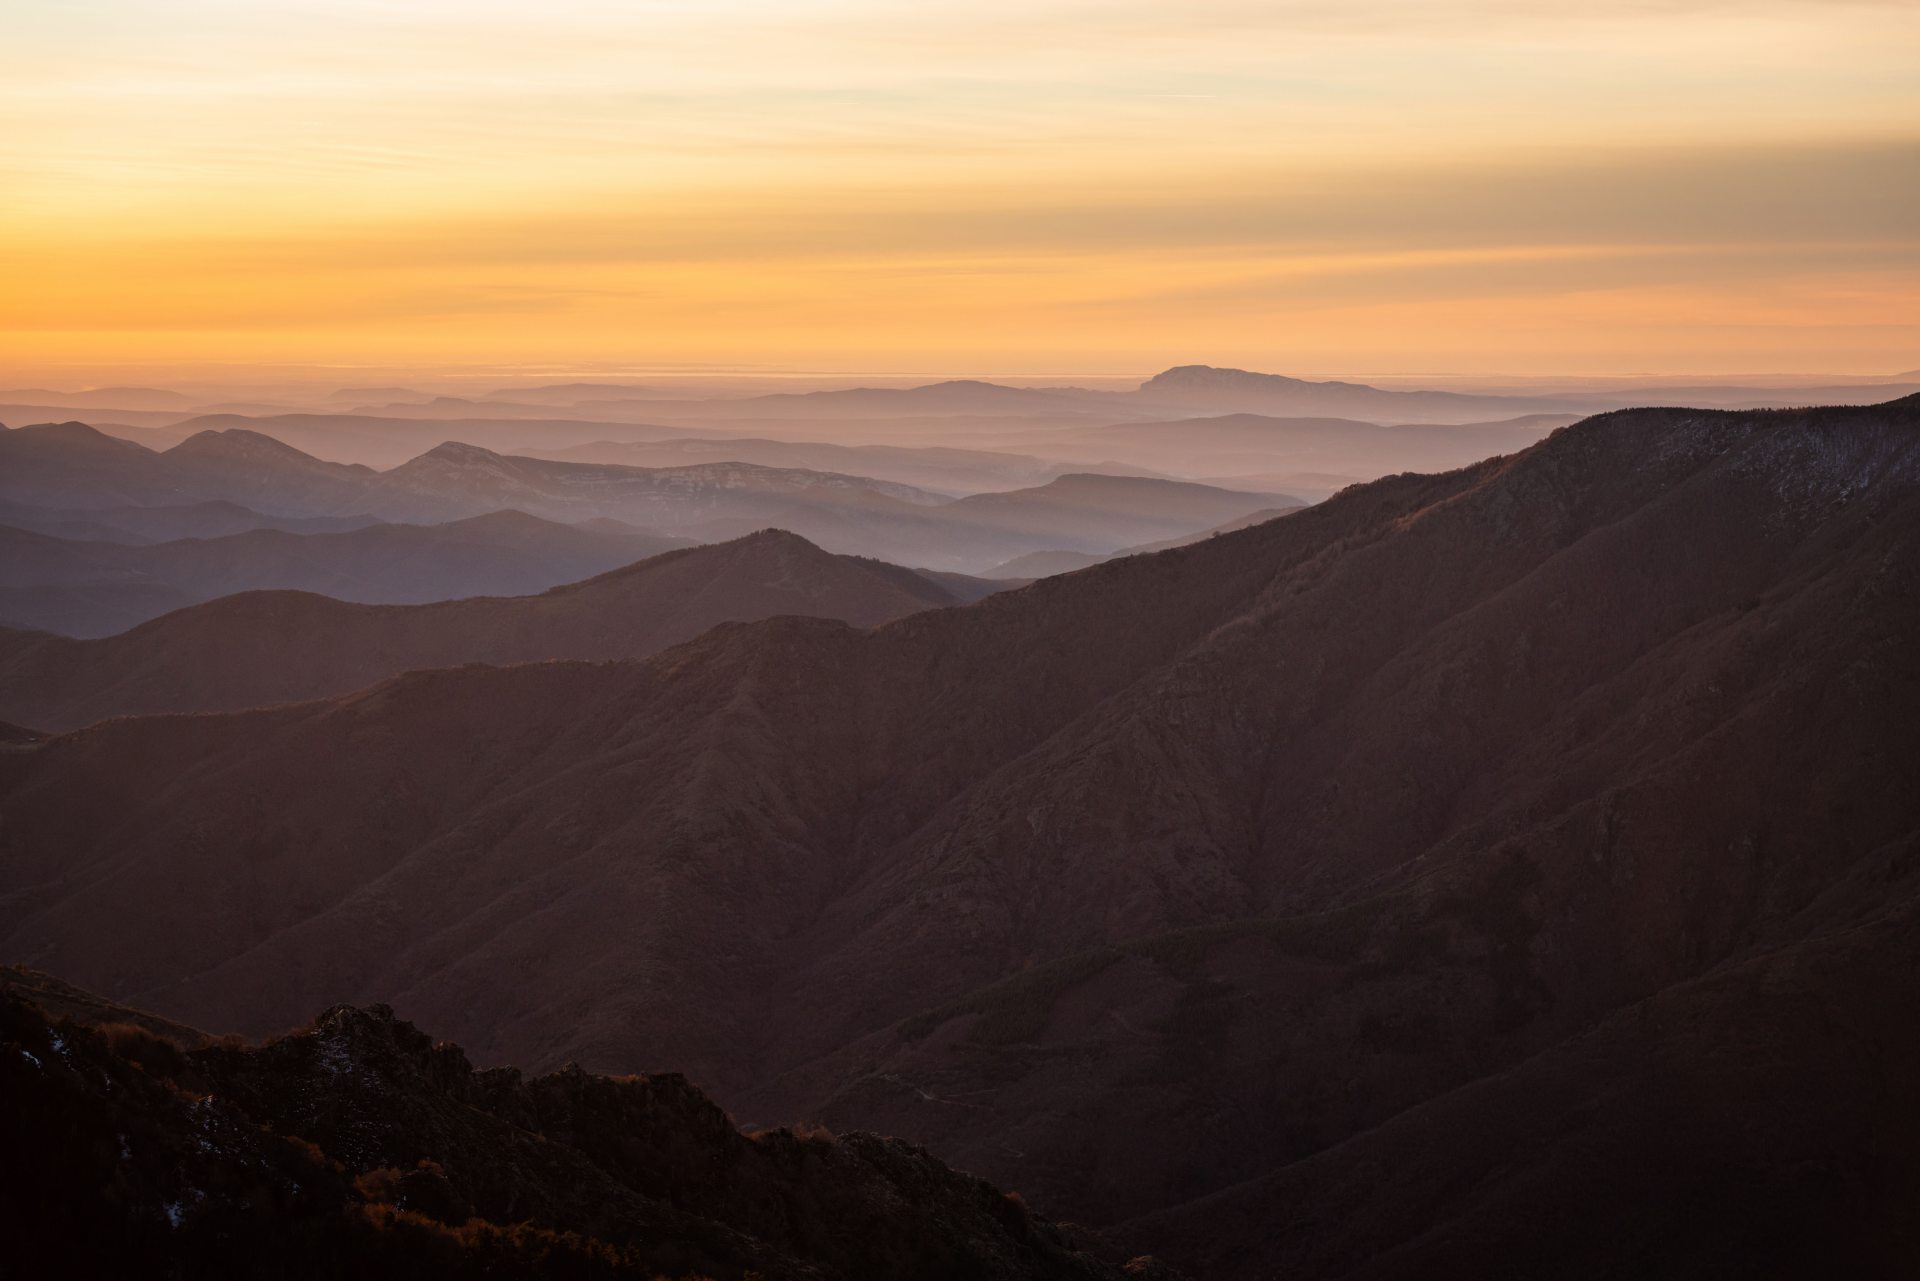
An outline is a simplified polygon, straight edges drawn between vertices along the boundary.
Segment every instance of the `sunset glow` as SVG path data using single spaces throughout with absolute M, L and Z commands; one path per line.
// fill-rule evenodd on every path
M 1579 7 L 1528 0 L 1434 7 L 1408 0 L 1159 3 L 991 0 L 956 8 L 846 0 L 290 2 L 82 0 L 11 6 L 8 71 L 0 86 L 0 327 L 11 370 L 285 360 L 434 364 L 539 360 L 726 363 L 744 367 L 1142 371 L 1193 358 L 1292 371 L 1819 370 L 1888 374 L 1920 362 L 1920 8 L 1896 3 L 1611 0 Z

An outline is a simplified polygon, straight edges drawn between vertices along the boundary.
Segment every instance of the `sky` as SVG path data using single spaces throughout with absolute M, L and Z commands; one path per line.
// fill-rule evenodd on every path
M 1920 367 L 1920 4 L 1907 0 L 965 0 L 171 0 L 7 0 L 0 8 L 0 368 L 17 373 L 279 362 L 430 368 L 530 362 L 765 369 L 1141 372 L 1198 361 L 1298 373 L 1898 372 Z

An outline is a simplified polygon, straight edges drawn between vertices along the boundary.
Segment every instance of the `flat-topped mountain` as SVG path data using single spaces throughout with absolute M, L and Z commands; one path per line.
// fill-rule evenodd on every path
M 1582 402 L 1557 398 L 1464 394 L 1440 391 L 1399 391 L 1340 381 L 1311 381 L 1280 375 L 1201 365 L 1173 367 L 1143 382 L 1133 395 L 1139 401 L 1222 411 L 1288 416 L 1335 416 L 1361 418 L 1375 422 L 1466 422 L 1478 418 L 1540 412 L 1579 412 Z
M 1517 452 L 1576 420 L 1577 415 L 1528 415 L 1496 422 L 1384 426 L 1348 418 L 1283 416 L 1257 413 L 1234 413 L 1216 416 L 1072 429 L 1048 438 L 1043 447 L 1057 454 L 1088 452 L 1160 471 L 1217 476 L 1287 472 L 1320 472 L 1365 479 L 1401 472 L 1449 470 L 1495 455 Z M 1230 482 L 1251 489 L 1253 482 Z

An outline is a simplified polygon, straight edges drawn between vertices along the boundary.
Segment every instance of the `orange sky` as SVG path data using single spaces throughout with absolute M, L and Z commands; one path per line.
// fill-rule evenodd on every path
M 1578 6 L 1529 0 L 972 0 L 965 4 L 790 0 L 178 0 L 31 0 L 9 8 L 9 66 L 0 81 L 0 366 L 16 372 L 264 360 L 417 365 L 542 361 L 1023 370 L 1146 370 L 1191 359 L 1279 370 L 1895 372 L 1920 363 L 1920 5 L 1889 0 L 1610 0 Z

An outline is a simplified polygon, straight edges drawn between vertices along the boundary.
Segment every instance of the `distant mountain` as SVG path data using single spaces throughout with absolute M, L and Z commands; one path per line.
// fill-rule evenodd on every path
M 263 528 L 219 537 L 134 546 L 56 539 L 0 526 L 0 626 L 44 630 L 78 638 L 110 635 L 191 603 L 249 590 L 299 590 L 362 603 L 404 604 L 477 596 L 521 596 L 579 580 L 690 543 L 640 530 L 603 531 L 558 524 L 508 510 L 439 525 L 372 525 L 347 532 L 303 534 Z
M 179 476 L 181 489 L 197 488 L 209 497 L 244 495 L 237 501 L 278 512 L 316 514 L 366 510 L 357 501 L 376 474 L 364 466 L 323 461 L 273 437 L 243 428 L 201 429 L 160 455 L 167 469 Z
M 1572 392 L 1572 398 L 1585 404 L 1611 406 L 1629 397 L 1633 403 L 1734 408 L 1759 408 L 1876 403 L 1920 392 L 1920 376 L 1906 374 L 1901 381 L 1862 382 L 1854 381 L 1822 385 L 1806 384 L 1748 386 L 1720 383 L 1696 384 L 1666 383 L 1650 386 L 1627 387 L 1603 392 Z
M 141 427 L 99 419 L 89 425 L 104 434 L 141 445 L 151 450 L 162 451 L 179 443 L 185 437 L 177 428 Z
M 386 472 L 318 459 L 271 437 L 241 428 L 206 429 L 158 454 L 75 423 L 0 432 L 0 504 L 109 508 L 216 500 L 281 514 L 369 514 L 389 522 L 435 523 L 511 509 L 567 524 L 609 518 L 697 541 L 717 541 L 769 526 L 789 529 L 838 553 L 877 554 L 952 572 L 970 572 L 1049 545 L 1095 550 L 1187 533 L 1265 504 L 1261 495 L 1227 497 L 1205 486 L 1102 475 L 1079 475 L 1003 499 L 977 494 L 954 504 L 947 495 L 858 475 L 727 462 L 654 469 L 509 456 L 461 442 L 446 442 Z
M 134 545 L 183 539 L 208 539 L 260 529 L 282 530 L 293 533 L 322 533 L 341 532 L 377 523 L 371 515 L 325 516 L 277 516 L 258 512 L 235 503 L 217 499 L 174 506 L 128 506 L 97 508 L 50 508 L 11 502 L 0 503 L 0 524 L 65 539 L 114 542 Z
M 605 516 L 635 520 L 662 529 L 686 528 L 739 515 L 751 519 L 761 510 L 754 505 L 772 496 L 835 505 L 867 505 L 877 498 L 890 505 L 939 505 L 943 498 L 911 487 L 863 477 L 793 468 L 771 468 L 731 462 L 672 468 L 646 468 L 559 462 L 504 454 L 450 441 L 379 476 L 378 488 L 390 505 L 450 515 L 512 507 L 554 515 Z
M 1289 470 L 1247 473 L 1197 478 L 1200 482 L 1223 487 L 1292 494 L 1309 503 L 1318 502 L 1351 485 L 1363 482 L 1365 478 L 1339 473 Z
M 1523 449 L 1576 418 L 1570 415 L 1532 415 L 1490 423 L 1385 426 L 1350 419 L 1279 417 L 1242 413 L 1212 417 L 1116 425 L 1058 433 L 1045 440 L 1043 448 L 1054 452 L 1093 451 L 1148 467 L 1185 474 L 1230 475 L 1234 473 L 1323 472 L 1369 479 L 1396 472 L 1445 470 Z
M 1920 753 L 1920 400 L 1875 407 L 1756 413 L 1650 410 L 1594 417 L 1515 455 L 1439 476 L 1395 475 L 1281 519 L 863 631 L 816 617 L 722 627 L 644 661 L 420 672 L 338 701 L 243 714 L 119 719 L 0 756 L 0 951 L 209 1029 L 277 1030 L 329 1000 L 394 997 L 496 1062 L 683 1067 L 737 1115 L 896 1132 L 1122 1238 L 1219 1277 L 1781 1275 L 1883 1275 L 1912 1253 L 1908 1189 L 1920 1186 L 1920 1126 L 1908 1083 L 1920 1069 L 1920 878 L 1911 770 Z M 97 688 L 65 665 L 9 689 Z
M 165 429 L 196 416 L 200 411 L 192 406 L 173 409 L 135 409 L 125 408 L 99 409 L 87 414 L 103 425 L 108 422 L 139 428 Z M 66 404 L 50 404 L 35 402 L 17 402 L 0 399 L 0 423 L 18 425 L 68 421 L 79 407 Z
M 374 509 L 431 519 L 509 507 L 571 522 L 607 516 L 698 539 L 720 539 L 774 523 L 840 553 L 869 554 L 884 551 L 899 561 L 949 570 L 974 570 L 1036 547 L 1059 546 L 1099 550 L 1192 532 L 1271 503 L 1273 497 L 1148 478 L 1074 473 L 1030 489 L 970 495 L 957 500 L 909 486 L 859 476 L 728 462 L 669 468 L 640 468 L 506 456 L 452 442 L 378 477 Z
M 519 1278 L 755 1277 L 783 1281 L 892 1277 L 1092 1281 L 1173 1276 L 1143 1259 L 1123 1269 L 1098 1262 L 1018 1200 L 897 1140 L 782 1130 L 743 1135 L 722 1111 L 677 1074 L 599 1078 L 574 1069 L 528 1080 L 513 1068 L 475 1069 L 458 1046 L 436 1042 L 384 1008 L 329 1008 L 309 1025 L 260 1047 L 232 1048 L 29 972 L 0 992 L 1 1144 L 18 1156 L 0 1176 L 0 1220 L 11 1266 L 30 1276 L 269 1275 L 288 1278 L 509 1276 Z
M 58 505 L 80 499 L 76 505 L 114 505 L 137 501 L 153 493 L 154 484 L 140 469 L 140 461 L 153 455 L 144 447 L 106 435 L 78 421 L 36 425 L 0 432 L 0 499 Z
M 495 389 L 484 394 L 482 400 L 564 405 L 582 401 L 656 397 L 663 394 L 658 388 L 642 384 L 576 382 L 570 383 Z
M 767 530 L 732 542 L 664 553 L 603 575 L 533 596 L 475 598 L 420 605 L 363 605 L 295 591 L 253 591 L 187 607 L 110 638 L 86 640 L 0 629 L 0 716 L 44 728 L 67 729 L 117 715 L 247 708 L 341 694 L 406 671 L 475 663 L 507 664 L 559 659 L 602 660 L 644 656 L 724 623 L 791 614 L 868 626 L 962 600 L 961 594 L 909 569 L 827 553 L 789 532 Z M 379 529 L 336 537 L 389 536 Z
M 990 579 L 1034 579 L 1077 570 L 1124 557 L 1168 550 L 1255 525 L 1298 511 L 1307 504 L 1290 502 L 1281 506 L 1260 509 L 1206 530 L 1170 539 L 1123 548 L 1110 554 L 1099 554 L 1054 550 L 1030 553 L 994 567 L 984 575 Z
M 931 490 L 960 494 L 1040 484 L 1072 467 L 1021 453 L 931 446 L 844 445 L 819 442 L 716 437 L 644 442 L 599 442 L 560 449 L 527 448 L 519 453 L 561 461 L 604 463 L 632 466 L 667 467 L 723 462 L 857 474 Z
M 946 519 L 1015 531 L 1029 539 L 1069 550 L 1100 550 L 1152 540 L 1164 540 L 1216 528 L 1222 523 L 1274 505 L 1276 496 L 1159 479 L 1078 473 L 1062 476 L 1042 486 L 1008 492 L 975 494 L 955 501 L 941 510 Z
M 456 440 L 503 451 L 535 442 L 554 448 L 610 438 L 638 440 L 701 435 L 700 427 L 670 427 L 569 418 L 544 410 L 488 405 L 476 414 L 468 406 L 388 405 L 382 413 L 286 413 L 263 416 L 208 414 L 187 419 L 177 426 L 187 431 L 253 431 L 279 440 L 317 457 L 387 467 L 403 463 L 445 441 Z
M 1339 381 L 1313 381 L 1236 369 L 1191 365 L 1168 369 L 1143 383 L 1133 395 L 1139 401 L 1191 409 L 1297 417 L 1355 417 L 1380 422 L 1454 423 L 1529 413 L 1577 413 L 1586 410 L 1585 403 L 1552 397 L 1518 397 L 1462 394 L 1438 391 L 1398 391 Z
M 745 397 L 651 402 L 649 407 L 664 415 L 759 419 L 791 419 L 966 415 L 1047 415 L 1091 412 L 1110 398 L 1108 394 L 1076 388 L 1027 388 L 963 379 L 903 388 L 861 387 L 804 392 L 784 392 Z
M 1132 392 L 1097 391 L 1076 387 L 1016 387 L 975 380 L 953 380 L 905 388 L 862 387 L 702 400 L 652 400 L 647 407 L 662 418 L 791 419 L 963 415 L 1129 419 L 1148 418 L 1171 409 L 1186 413 L 1252 412 L 1283 416 L 1344 416 L 1391 422 L 1460 422 L 1538 412 L 1578 412 L 1589 408 L 1589 402 L 1555 397 L 1475 395 L 1433 391 L 1397 391 L 1338 381 L 1317 382 L 1271 374 L 1197 365 L 1172 368 L 1150 378 Z
M 128 506 L 177 506 L 216 500 L 283 515 L 363 513 L 356 502 L 374 473 L 366 467 L 323 462 L 267 436 L 242 430 L 204 431 L 161 453 L 105 435 L 82 423 L 68 422 L 0 431 L 0 502 L 42 507 L 113 508 Z
M 336 389 L 325 398 L 329 401 L 359 404 L 383 400 L 402 401 L 428 399 L 428 394 L 402 386 L 384 386 L 380 387 L 353 387 Z
M 192 398 L 176 391 L 156 388 L 116 387 L 74 392 L 62 392 L 40 389 L 0 390 L 0 401 L 34 402 L 52 406 L 91 408 L 155 409 L 193 404 Z

